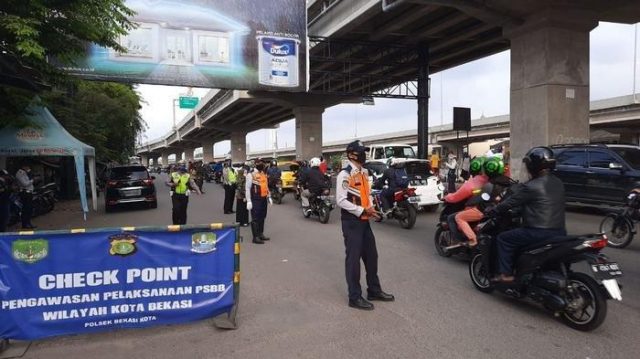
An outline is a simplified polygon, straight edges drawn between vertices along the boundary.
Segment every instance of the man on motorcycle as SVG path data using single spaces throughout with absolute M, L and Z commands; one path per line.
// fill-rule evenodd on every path
M 472 178 L 464 183 L 456 192 L 447 194 L 444 198 L 444 201 L 451 204 L 465 202 L 474 195 L 474 191 L 480 190 L 489 181 L 489 177 L 483 173 L 483 168 L 485 160 L 484 157 L 474 157 L 470 163 L 470 167 L 469 171 Z M 448 216 L 447 220 L 452 237 L 459 241 L 464 241 L 459 231 L 456 221 L 456 213 L 455 213 Z
M 303 175 L 300 183 L 303 189 L 301 196 L 302 207 L 305 212 L 309 211 L 309 199 L 313 196 L 319 196 L 323 194 L 323 192 L 329 188 L 326 180 L 319 167 L 321 163 L 321 159 L 314 157 L 309 162 L 309 172 Z
M 393 205 L 394 193 L 407 188 L 409 184 L 408 176 L 405 168 L 405 164 L 396 158 L 391 158 L 388 162 L 389 166 L 383 173 L 383 175 L 375 182 L 375 188 L 382 189 L 381 195 L 382 203 L 382 209 L 384 216 L 391 212 Z M 385 184 L 387 184 L 387 188 L 383 188 Z
M 281 180 L 282 172 L 278 167 L 278 163 L 276 159 L 273 159 L 270 164 L 269 168 L 267 170 L 268 186 L 270 191 L 273 192 L 279 180 Z
M 563 183 L 550 172 L 555 168 L 555 160 L 552 151 L 547 147 L 533 147 L 525 156 L 523 160 L 531 179 L 520 187 L 508 198 L 494 208 L 487 211 L 489 216 L 497 216 L 515 208 L 522 208 L 523 227 L 504 232 L 497 236 L 497 245 L 499 261 L 499 276 L 493 280 L 501 282 L 513 282 L 513 263 L 515 255 L 519 249 L 540 241 L 548 240 L 552 238 L 566 235 L 565 222 L 565 197 Z
M 467 201 L 465 209 L 455 214 L 455 222 L 457 229 L 463 233 L 468 241 L 467 244 L 470 248 L 477 245 L 477 239 L 476 234 L 469 224 L 471 222 L 479 222 L 484 216 L 483 211 L 486 204 L 481 197 L 482 192 L 491 195 L 491 199 L 496 199 L 493 195 L 493 179 L 504 174 L 504 164 L 497 158 L 491 158 L 483 162 L 482 169 L 482 174 L 473 175 L 476 177 L 481 176 L 488 178 L 488 182 L 482 186 L 481 191 Z M 471 164 L 469 173 L 474 174 L 477 170 L 471 170 Z

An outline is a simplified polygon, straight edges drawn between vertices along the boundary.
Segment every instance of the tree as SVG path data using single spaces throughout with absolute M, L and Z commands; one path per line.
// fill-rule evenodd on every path
M 67 92 L 53 91 L 47 94 L 43 100 L 57 119 L 73 136 L 95 148 L 97 160 L 124 162 L 135 153 L 135 145 L 137 136 L 146 126 L 139 113 L 141 100 L 139 94 L 129 85 L 105 82 L 80 81 L 76 89 L 71 95 Z
M 118 43 L 118 37 L 125 34 L 135 26 L 128 18 L 135 13 L 124 5 L 125 0 L 1 0 L 0 5 L 0 117 L 0 128 L 10 124 L 20 124 L 24 110 L 37 92 L 46 84 L 65 87 L 71 79 L 48 61 L 54 59 L 63 65 L 72 65 L 77 57 L 83 55 L 86 43 L 94 43 L 121 51 L 126 51 Z

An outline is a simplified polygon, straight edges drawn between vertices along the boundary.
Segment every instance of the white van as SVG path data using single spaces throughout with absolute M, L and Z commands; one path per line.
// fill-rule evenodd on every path
M 413 159 L 417 158 L 414 150 L 411 145 L 405 144 L 394 144 L 386 144 L 370 145 L 368 146 L 370 149 L 367 157 L 369 161 L 383 162 L 386 164 L 390 158 Z

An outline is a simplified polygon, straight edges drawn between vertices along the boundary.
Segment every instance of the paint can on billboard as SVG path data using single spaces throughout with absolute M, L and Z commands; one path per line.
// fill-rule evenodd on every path
M 258 44 L 258 63 L 259 83 L 264 85 L 284 87 L 297 87 L 299 84 L 299 50 L 300 40 L 292 38 L 265 36 L 260 35 L 256 37 Z

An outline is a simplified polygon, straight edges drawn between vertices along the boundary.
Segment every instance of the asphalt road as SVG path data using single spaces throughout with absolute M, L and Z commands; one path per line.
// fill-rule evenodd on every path
M 609 301 L 607 320 L 600 328 L 590 333 L 582 333 L 566 327 L 538 306 L 496 294 L 486 295 L 475 290 L 470 281 L 466 261 L 460 258 L 440 258 L 432 245 L 437 215 L 421 212 L 414 230 L 402 230 L 396 222 L 373 224 L 379 252 L 379 272 L 383 288 L 396 295 L 396 302 L 378 304 L 372 313 L 348 308 L 344 275 L 344 248 L 338 211 L 334 211 L 330 222 L 324 225 L 313 219 L 304 219 L 292 196 L 287 194 L 283 204 L 270 207 L 265 233 L 273 239 L 264 245 L 251 244 L 249 229 L 243 229 L 241 295 L 238 315 L 239 329 L 232 331 L 216 330 L 209 321 L 139 330 L 123 330 L 101 334 L 72 336 L 34 342 L 23 358 L 386 358 L 638 358 L 640 354 L 640 263 L 640 239 L 624 250 L 606 249 L 611 258 L 619 262 L 625 272 L 622 303 Z M 159 187 L 159 209 L 126 210 L 111 214 L 92 214 L 85 224 L 76 210 L 59 211 L 34 222 L 42 228 L 64 228 L 167 224 L 170 219 L 170 205 L 167 189 Z M 235 215 L 222 215 L 222 187 L 206 183 L 206 195 L 191 198 L 188 223 L 231 222 Z M 572 212 L 567 216 L 570 233 L 583 233 L 596 231 L 602 215 Z

